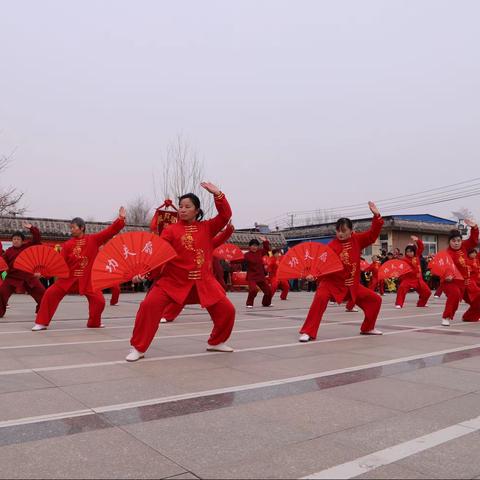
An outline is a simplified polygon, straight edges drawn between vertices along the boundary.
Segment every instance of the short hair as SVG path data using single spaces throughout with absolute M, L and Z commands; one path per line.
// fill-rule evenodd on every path
M 471 255 L 473 253 L 478 253 L 478 250 L 475 248 L 471 249 L 468 250 L 468 255 Z
M 450 231 L 448 239 L 450 241 L 456 238 L 458 238 L 462 239 L 462 235 L 460 231 L 458 229 L 454 229 Z
M 258 240 L 256 239 L 251 239 L 249 243 L 249 247 L 254 245 L 259 246 L 260 244 Z
M 405 249 L 405 253 L 407 253 L 409 251 L 413 252 L 415 255 L 417 251 L 417 247 L 414 245 L 407 245 Z
M 73 224 L 77 225 L 78 227 L 84 231 L 86 230 L 86 224 L 84 220 L 80 217 L 76 217 L 72 219 L 70 223 Z
M 351 230 L 353 230 L 353 225 L 352 221 L 349 218 L 343 217 L 337 220 L 335 228 L 336 228 L 336 232 L 337 231 L 341 230 L 342 227 L 346 227 Z
M 15 231 L 12 235 L 12 240 L 15 237 L 20 237 L 22 240 L 23 242 L 25 239 L 25 234 L 21 231 Z
M 272 255 L 275 255 L 277 253 L 281 253 L 279 249 L 273 249 L 272 251 Z

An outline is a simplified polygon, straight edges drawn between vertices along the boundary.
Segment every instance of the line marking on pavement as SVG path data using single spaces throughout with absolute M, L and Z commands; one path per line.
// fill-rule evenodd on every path
M 470 420 L 464 421 L 457 424 L 417 438 L 413 439 L 359 458 L 355 460 L 303 477 L 303 479 L 350 479 L 366 473 L 383 466 L 388 465 L 456 439 L 480 430 L 480 416 Z
M 5 350 L 22 349 L 35 348 L 79 345 L 112 343 L 129 341 L 130 337 L 126 338 L 101 340 L 86 340 L 74 342 L 64 342 L 37 344 L 14 345 L 0 346 L 0 351 Z M 235 330 L 231 333 L 248 333 L 279 330 L 298 329 L 299 325 L 297 324 L 285 327 L 272 327 L 260 329 Z M 173 339 L 195 337 L 202 337 L 208 334 L 204 332 L 202 333 L 159 336 L 155 336 L 154 339 Z M 341 322 L 328 323 L 326 322 L 323 327 L 327 326 L 344 325 L 348 324 L 353 325 L 361 324 L 362 320 L 346 320 Z M 430 316 L 436 315 L 432 313 L 427 314 L 424 314 L 384 318 L 378 320 L 391 320 Z M 48 335 L 47 332 L 38 332 L 31 335 Z M 435 328 L 429 326 L 417 327 L 420 328 Z M 406 325 L 407 328 L 415 328 L 418 326 L 411 326 Z M 108 330 L 101 329 L 100 332 L 107 332 Z M 239 320 L 236 322 L 243 322 L 249 320 Z M 206 322 L 204 323 L 212 324 L 212 322 Z M 258 322 L 259 318 L 254 320 Z M 194 325 L 199 323 L 197 321 Z
M 57 371 L 63 370 L 98 367 L 117 365 L 127 365 L 128 363 L 124 360 L 89 363 L 65 365 L 27 369 L 23 369 L 0 371 L 0 376 Z M 313 342 L 303 343 L 297 341 L 293 343 L 255 347 L 240 349 L 236 349 L 235 352 L 250 352 L 277 349 L 282 348 L 303 347 L 316 345 L 324 343 L 328 343 L 352 340 L 365 340 L 372 337 L 368 336 L 356 335 L 355 336 L 339 337 L 330 339 L 318 340 Z M 192 358 L 212 356 L 213 352 L 198 353 L 145 358 L 141 360 L 142 363 Z M 422 327 L 384 333 L 383 336 L 387 336 L 408 333 L 425 329 L 423 325 Z M 446 327 L 430 327 L 433 329 L 441 329 Z
M 267 381 L 195 392 L 124 403 L 93 407 L 89 409 L 63 412 L 47 415 L 35 416 L 9 420 L 0 422 L 0 428 L 4 428 L 13 426 L 36 423 L 45 421 L 62 419 L 74 416 L 79 416 L 104 413 L 183 400 L 220 394 L 231 393 L 293 383 L 301 381 L 315 379 L 373 368 L 386 366 L 458 352 L 472 350 L 480 348 L 480 343 L 478 344 L 448 349 L 371 363 L 339 369 Z M 364 337 L 344 337 L 343 339 L 360 338 Z M 195 354 L 189 356 L 199 356 L 205 354 Z M 393 332 L 389 334 L 397 334 L 403 332 Z M 117 363 L 121 362 L 108 362 L 108 364 Z

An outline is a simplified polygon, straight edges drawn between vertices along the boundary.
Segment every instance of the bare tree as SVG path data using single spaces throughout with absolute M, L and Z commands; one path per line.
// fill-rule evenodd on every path
M 452 211 L 453 218 L 457 220 L 471 219 L 475 216 L 473 214 L 468 208 L 464 207 L 461 207 L 456 211 Z
M 150 220 L 149 214 L 151 207 L 145 198 L 141 196 L 139 196 L 127 204 L 127 221 L 129 224 L 143 226 L 148 224 Z
M 205 173 L 203 162 L 187 140 L 179 133 L 176 138 L 168 145 L 162 164 L 161 180 L 159 185 L 163 198 L 159 200 L 157 197 L 155 184 L 154 180 L 154 192 L 157 202 L 166 198 L 171 198 L 176 204 L 178 197 L 186 193 L 194 193 L 200 198 L 202 209 L 207 217 L 213 211 L 213 203 L 212 196 L 200 187 L 200 183 L 207 180 Z
M 0 187 L 0 215 L 11 215 L 13 216 L 25 214 L 26 209 L 20 205 L 22 199 L 24 194 L 22 192 L 18 192 L 16 188 L 10 187 L 6 188 Z M 8 167 L 15 150 L 9 155 L 0 155 L 0 174 L 5 171 Z

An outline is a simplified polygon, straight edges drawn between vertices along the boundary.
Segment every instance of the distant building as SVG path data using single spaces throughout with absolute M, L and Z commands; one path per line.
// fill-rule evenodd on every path
M 27 217 L 0 217 L 0 241 L 5 242 L 4 248 L 9 245 L 13 233 L 18 230 L 23 231 L 23 223 L 30 223 L 38 227 L 42 235 L 42 242 L 53 246 L 57 244 L 61 244 L 70 238 L 70 220 Z M 267 237 L 271 244 L 272 248 L 285 248 L 287 244 L 282 232 L 266 233 L 262 234 L 258 232 L 250 231 L 238 231 L 233 234 L 229 241 L 243 249 L 248 248 L 248 244 L 251 239 L 256 238 L 260 235 Z M 96 233 L 105 228 L 110 224 L 106 222 L 86 222 L 86 229 L 87 233 Z M 127 225 L 123 231 L 149 231 L 148 225 L 142 226 Z
M 393 215 L 384 217 L 385 223 L 380 236 L 376 243 L 363 252 L 366 257 L 379 253 L 382 249 L 388 252 L 397 247 L 403 252 L 405 247 L 411 243 L 410 235 L 418 236 L 425 243 L 425 255 L 445 249 L 448 245 L 448 235 L 451 230 L 457 227 L 458 222 L 427 214 L 414 214 L 410 215 Z M 328 243 L 335 235 L 335 222 L 320 224 L 293 227 L 282 231 L 289 247 L 305 241 Z M 360 231 L 366 230 L 370 227 L 371 217 L 354 220 L 354 229 Z

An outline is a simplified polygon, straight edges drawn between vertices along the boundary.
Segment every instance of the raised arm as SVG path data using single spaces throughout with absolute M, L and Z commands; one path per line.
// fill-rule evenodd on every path
M 379 212 L 376 206 L 373 202 L 369 202 L 369 207 L 372 213 L 373 213 L 373 217 L 370 229 L 367 231 L 356 234 L 361 249 L 363 249 L 374 243 L 377 239 L 380 234 L 384 221 Z
M 202 182 L 201 186 L 209 192 L 214 195 L 215 206 L 217 210 L 218 214 L 213 218 L 207 221 L 211 236 L 213 237 L 223 229 L 230 219 L 232 215 L 232 212 L 229 204 L 224 195 L 214 184 L 207 182 Z
M 470 235 L 469 239 L 468 239 L 463 242 L 463 246 L 468 250 L 476 248 L 478 246 L 479 238 L 479 231 L 478 226 L 474 221 L 470 220 L 465 220 L 466 224 L 471 227 Z
M 29 242 L 25 242 L 29 245 L 36 245 L 41 243 L 41 236 L 40 232 L 38 228 L 29 223 L 24 223 L 23 226 L 25 229 L 29 230 L 32 236 L 32 238 Z
M 418 257 L 422 257 L 424 250 L 424 244 L 422 240 L 419 237 L 415 236 L 411 236 L 412 241 L 413 241 L 416 246 L 416 256 Z
M 92 235 L 92 236 L 97 244 L 99 246 L 105 243 L 112 238 L 117 234 L 123 229 L 125 225 L 126 211 L 124 207 L 121 207 L 119 211 L 119 215 L 117 219 L 109 226 L 105 229 L 97 233 Z
M 270 244 L 266 237 L 262 236 L 263 237 L 259 237 L 262 242 L 262 254 L 263 256 L 268 255 L 268 254 L 270 250 Z

